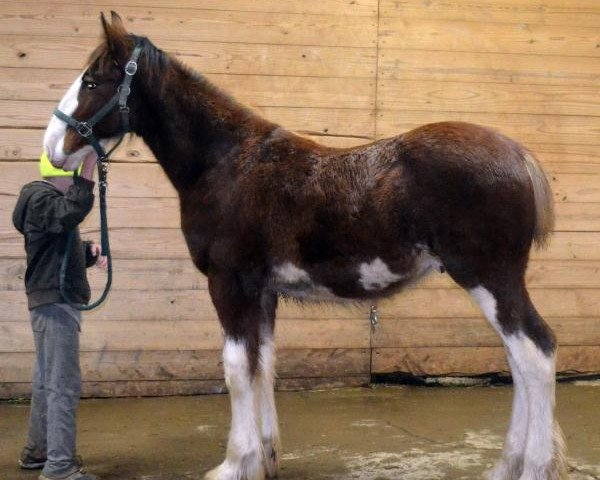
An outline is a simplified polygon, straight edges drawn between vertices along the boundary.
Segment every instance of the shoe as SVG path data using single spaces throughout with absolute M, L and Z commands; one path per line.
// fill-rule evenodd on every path
M 28 470 L 32 470 L 41 469 L 45 466 L 46 458 L 35 458 L 24 451 L 21 456 L 18 462 L 21 469 Z
M 79 469 L 79 470 L 72 473 L 65 477 L 55 478 L 47 477 L 43 474 L 38 477 L 38 480 L 100 480 L 99 477 L 89 473 L 86 473 L 83 469 Z

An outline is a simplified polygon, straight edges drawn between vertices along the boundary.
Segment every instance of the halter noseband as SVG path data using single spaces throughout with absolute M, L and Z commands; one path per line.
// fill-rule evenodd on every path
M 104 149 L 95 135 L 93 129 L 117 104 L 121 117 L 122 128 L 121 139 L 127 133 L 131 131 L 129 117 L 129 108 L 127 105 L 128 98 L 131 92 L 131 84 L 138 67 L 137 61 L 143 48 L 138 41 L 129 60 L 124 68 L 125 75 L 115 94 L 102 108 L 87 121 L 79 121 L 56 108 L 53 113 L 57 117 L 75 129 L 80 136 L 84 137 L 97 153 L 99 162 L 106 160 L 121 140 L 107 153 Z

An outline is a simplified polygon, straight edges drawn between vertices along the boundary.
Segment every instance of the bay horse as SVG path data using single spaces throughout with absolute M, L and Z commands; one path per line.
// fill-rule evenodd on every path
M 91 56 L 87 67 L 60 102 L 60 109 L 77 119 L 87 119 L 99 111 L 114 96 L 134 47 L 142 46 L 128 104 L 132 132 L 143 138 L 180 195 L 181 225 L 194 265 L 208 277 L 209 291 L 224 331 L 223 367 L 231 401 L 231 425 L 225 461 L 205 475 L 209 480 L 256 480 L 276 477 L 281 453 L 273 389 L 275 356 L 273 340 L 277 302 L 280 296 L 309 301 L 365 301 L 392 295 L 432 271 L 443 270 L 472 297 L 504 342 L 514 383 L 512 416 L 501 459 L 487 475 L 492 480 L 554 480 L 567 478 L 564 442 L 554 417 L 556 337 L 531 303 L 524 280 L 530 248 L 544 246 L 553 228 L 553 200 L 549 182 L 534 155 L 518 143 L 490 129 L 467 123 L 449 122 L 426 125 L 400 135 L 354 148 L 329 148 L 296 135 L 258 116 L 144 37 L 129 34 L 114 11 L 110 22 L 101 16 L 104 38 Z M 72 171 L 92 149 L 83 138 L 58 118 L 52 118 L 45 135 L 45 148 L 54 165 Z M 121 132 L 121 118 L 116 106 L 93 130 L 102 143 L 110 141 Z

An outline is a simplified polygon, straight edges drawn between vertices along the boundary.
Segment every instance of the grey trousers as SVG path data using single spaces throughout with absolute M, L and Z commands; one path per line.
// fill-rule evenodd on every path
M 52 304 L 38 307 L 30 311 L 36 351 L 36 362 L 34 367 L 33 388 L 27 445 L 24 450 L 34 458 L 47 458 L 42 474 L 50 478 L 62 478 L 78 470 L 80 465 L 76 457 L 76 416 L 81 388 L 81 380 L 79 358 L 79 327 L 82 313 L 65 304 Z

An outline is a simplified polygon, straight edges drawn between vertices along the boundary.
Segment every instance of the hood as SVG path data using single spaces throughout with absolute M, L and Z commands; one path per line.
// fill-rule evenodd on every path
M 25 215 L 28 203 L 34 193 L 38 192 L 42 189 L 51 188 L 49 189 L 54 189 L 55 187 L 44 181 L 34 181 L 23 186 L 20 193 L 17 203 L 13 212 L 13 224 L 18 231 L 23 235 L 25 228 Z

